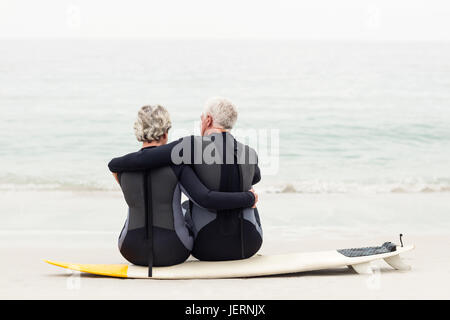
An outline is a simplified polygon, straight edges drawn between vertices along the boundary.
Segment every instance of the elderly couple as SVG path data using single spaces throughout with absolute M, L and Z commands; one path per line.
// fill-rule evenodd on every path
M 109 167 L 120 185 L 129 208 L 127 218 L 119 239 L 119 249 L 124 258 L 136 265 L 149 266 L 149 277 L 153 266 L 170 266 L 184 262 L 191 254 L 199 260 L 210 261 L 237 260 L 252 257 L 262 246 L 262 229 L 256 205 L 258 198 L 252 187 L 261 180 L 256 152 L 249 147 L 236 141 L 229 132 L 237 121 L 237 109 L 228 99 L 214 98 L 208 101 L 201 117 L 201 136 L 189 136 L 168 144 L 168 131 L 172 127 L 168 111 L 162 106 L 145 106 L 140 109 L 134 127 L 136 137 L 142 144 L 142 150 L 114 159 L 109 163 Z M 190 199 L 182 204 L 181 191 Z

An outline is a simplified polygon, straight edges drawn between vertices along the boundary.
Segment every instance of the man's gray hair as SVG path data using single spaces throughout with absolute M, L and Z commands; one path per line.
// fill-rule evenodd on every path
M 205 109 L 204 113 L 205 115 L 209 114 L 212 118 L 214 122 L 213 125 L 222 127 L 224 129 L 228 130 L 233 128 L 237 120 L 238 114 L 236 106 L 232 102 L 227 99 L 219 97 L 215 97 L 208 100 L 205 105 Z

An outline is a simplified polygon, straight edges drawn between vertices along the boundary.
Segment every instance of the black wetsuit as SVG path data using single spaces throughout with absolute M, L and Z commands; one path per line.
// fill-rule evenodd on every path
M 185 190 L 189 198 L 203 208 L 215 209 L 222 208 L 230 209 L 251 207 L 255 200 L 254 195 L 250 192 L 238 192 L 232 193 L 211 191 L 201 182 L 190 166 L 183 165 L 173 165 L 163 167 L 144 170 L 136 172 L 119 172 L 119 181 L 127 203 L 129 207 L 129 213 L 119 239 L 119 249 L 122 255 L 130 262 L 136 265 L 168 266 L 184 262 L 189 256 L 193 247 L 193 235 L 183 215 L 181 204 L 181 190 Z M 142 155 L 153 154 L 159 147 L 142 149 L 127 156 L 132 157 L 138 157 Z M 151 227 L 151 242 L 149 238 L 149 224 Z M 150 225 L 148 220 L 150 216 L 152 220 Z
M 174 150 L 183 144 L 192 146 L 190 155 L 184 154 L 186 149 L 181 149 L 182 163 L 190 165 L 197 175 L 207 188 L 217 191 L 232 192 L 246 191 L 261 180 L 260 171 L 256 161 L 252 162 L 249 155 L 256 156 L 256 152 L 252 149 L 237 142 L 231 134 L 224 133 L 203 137 L 187 137 L 163 146 L 138 153 L 129 154 L 112 160 L 109 164 L 109 168 L 113 172 L 143 171 L 174 164 Z M 183 205 L 185 216 L 194 235 L 194 244 L 192 255 L 201 260 L 236 260 L 250 257 L 258 251 L 262 244 L 262 229 L 257 209 L 232 207 L 222 203 L 217 205 L 215 210 L 206 210 L 190 196 L 190 202 Z M 195 156 L 197 149 L 203 152 L 212 146 L 217 149 L 212 153 L 216 160 L 213 164 L 202 158 L 199 163 Z M 238 159 L 245 159 L 239 163 Z M 235 161 L 230 163 L 230 158 Z M 189 195 L 189 189 L 185 192 Z

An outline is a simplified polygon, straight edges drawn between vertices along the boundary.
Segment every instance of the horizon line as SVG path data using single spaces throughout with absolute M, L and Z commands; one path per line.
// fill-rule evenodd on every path
M 213 41 L 225 41 L 229 40 L 238 41 L 282 41 L 305 42 L 351 42 L 374 43 L 450 43 L 450 39 L 392 39 L 370 38 L 311 38 L 289 37 L 278 38 L 274 37 L 254 37 L 250 36 L 246 37 L 211 37 L 197 36 L 183 37 L 169 36 L 165 37 L 143 36 L 0 36 L 0 40 L 154 40 L 189 41 L 198 41 L 202 40 Z

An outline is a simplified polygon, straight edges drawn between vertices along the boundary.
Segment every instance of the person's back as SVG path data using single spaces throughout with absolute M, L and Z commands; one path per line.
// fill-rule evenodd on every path
M 127 219 L 119 238 L 119 249 L 124 258 L 133 264 L 147 266 L 149 262 L 149 254 L 152 250 L 154 266 L 168 266 L 184 262 L 189 257 L 193 244 L 193 239 L 186 226 L 180 204 L 181 200 L 177 177 L 171 167 L 163 167 L 146 172 L 125 172 L 119 175 L 119 182 L 129 209 Z
M 191 216 L 194 235 L 194 246 L 191 254 L 198 259 L 214 261 L 221 260 L 236 260 L 251 257 L 259 250 L 262 244 L 262 230 L 258 212 L 256 208 L 252 208 L 228 210 L 207 210 L 190 201 L 187 214 Z M 235 192 L 248 190 L 259 181 L 259 170 L 256 163 L 256 151 L 236 141 L 230 133 L 223 133 L 216 133 L 203 137 L 195 137 L 194 142 L 194 154 L 200 148 L 204 157 L 202 162 L 193 164 L 194 170 L 200 179 L 209 189 L 224 192 Z M 213 163 L 204 158 L 210 154 L 208 150 L 214 150 Z

